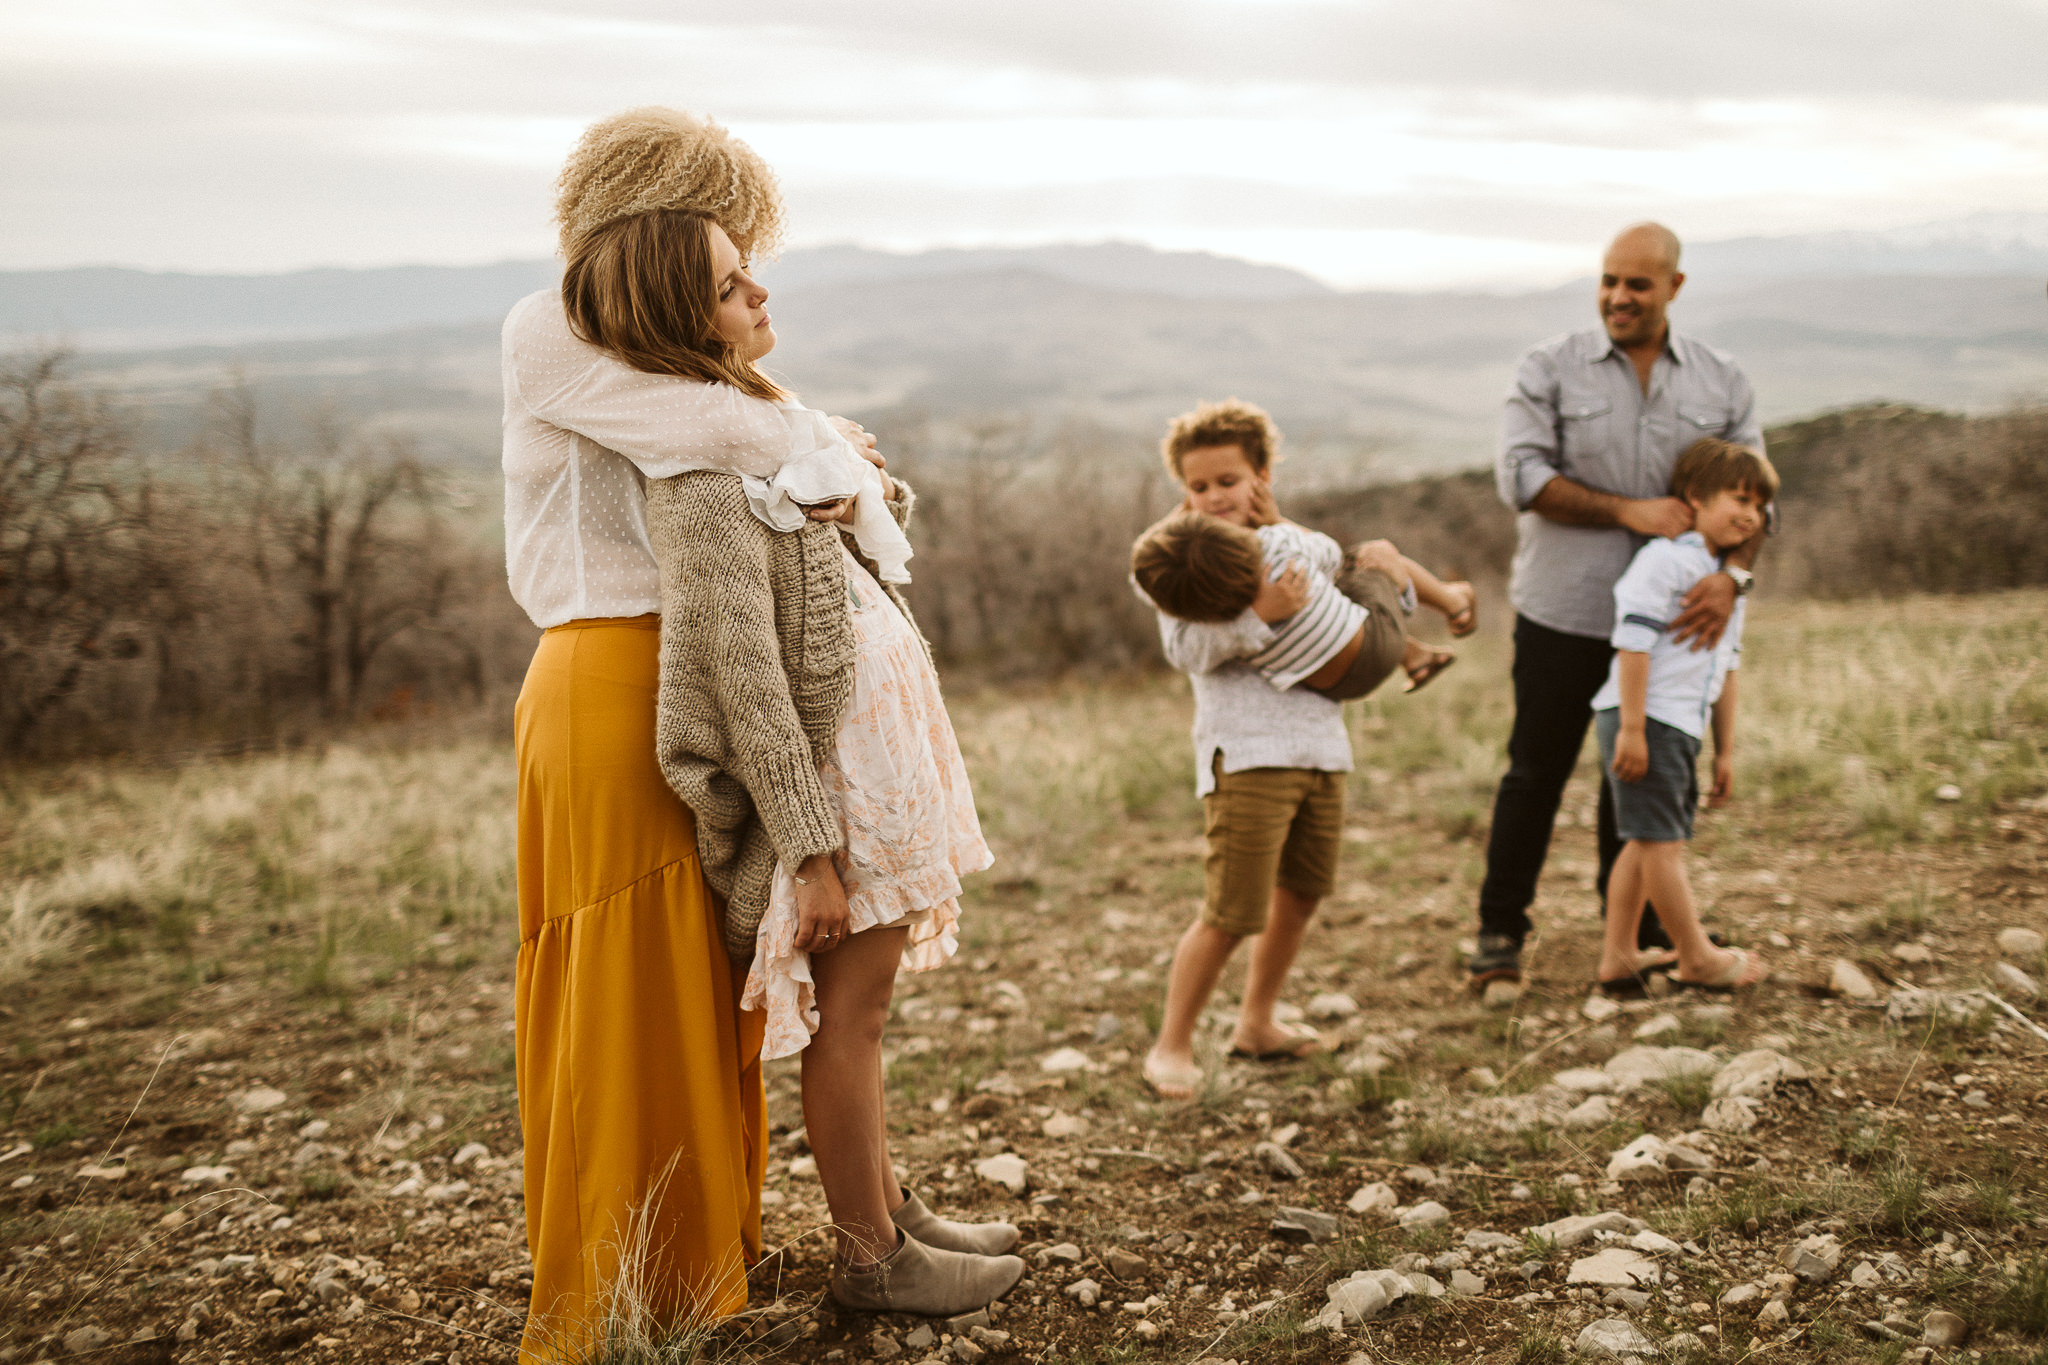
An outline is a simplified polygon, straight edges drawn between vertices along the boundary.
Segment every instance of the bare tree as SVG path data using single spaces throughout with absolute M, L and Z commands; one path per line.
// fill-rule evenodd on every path
M 132 656 L 138 646 L 126 627 L 147 614 L 157 585 L 149 551 L 150 485 L 129 457 L 128 432 L 104 401 L 63 380 L 66 356 L 47 352 L 0 364 L 0 755 L 13 754 L 79 686 L 95 663 L 109 656 Z

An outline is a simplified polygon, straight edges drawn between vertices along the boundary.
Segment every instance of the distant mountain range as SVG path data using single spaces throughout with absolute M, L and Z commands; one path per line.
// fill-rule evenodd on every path
M 1215 256 L 1114 244 L 898 254 L 841 246 L 792 251 L 765 271 L 782 340 L 772 365 L 811 402 L 870 420 L 969 432 L 993 419 L 1025 419 L 1043 433 L 1075 420 L 1125 434 L 1141 450 L 1164 419 L 1197 399 L 1235 393 L 1271 408 L 1302 460 L 1292 478 L 1326 483 L 1472 465 L 1489 459 L 1499 402 L 1517 356 L 1542 337 L 1594 323 L 1590 281 L 1523 295 L 1340 293 L 1299 272 Z M 417 267 L 262 276 L 197 276 L 104 269 L 0 273 L 0 346 L 69 341 L 85 374 L 130 397 L 164 442 L 188 436 L 205 392 L 236 371 L 276 410 L 330 409 L 357 421 L 410 434 L 444 459 L 493 460 L 498 428 L 497 324 L 511 301 L 554 280 L 551 261 L 464 268 Z M 1688 284 L 1673 313 L 1681 327 L 1735 353 L 1755 380 L 1768 421 L 1876 399 L 1979 411 L 2048 395 L 2048 215 L 1971 218 L 1914 230 L 1701 243 L 1687 249 Z

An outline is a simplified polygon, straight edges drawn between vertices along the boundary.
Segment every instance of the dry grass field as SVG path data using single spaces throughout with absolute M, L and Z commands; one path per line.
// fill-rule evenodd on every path
M 1492 1009 L 1461 989 L 1460 941 L 1467 938 L 1508 715 L 1505 638 L 1485 632 L 1429 692 L 1353 706 L 1357 759 L 1342 885 L 1313 930 L 1292 995 L 1340 1049 L 1279 1067 L 1223 1059 L 1224 999 L 1206 1036 L 1210 1081 L 1194 1103 L 1160 1104 L 1137 1082 L 1170 943 L 1199 900 L 1198 835 L 1181 679 L 953 694 L 997 866 L 972 885 L 958 960 L 902 985 L 887 1048 L 898 1161 L 937 1206 L 1023 1223 L 1031 1275 L 983 1324 L 855 1317 L 818 1303 L 829 1254 L 819 1187 L 806 1170 L 794 1066 L 773 1068 L 769 1241 L 786 1245 L 747 1319 L 659 1357 L 825 1361 L 1454 1361 L 1562 1365 L 1596 1319 L 1627 1319 L 1669 1359 L 1887 1362 L 1916 1358 L 1930 1312 L 1955 1313 L 1971 1335 L 1944 1359 L 2048 1361 L 2048 1012 L 2011 973 L 2043 980 L 2041 954 L 2001 930 L 2048 930 L 2048 591 L 1845 605 L 1762 602 L 1748 642 L 1735 806 L 1703 817 L 1694 871 L 1709 919 L 1770 958 L 1775 978 L 1743 998 L 1659 997 L 1599 1018 L 1585 998 L 1597 951 L 1590 758 L 1565 801 L 1519 999 Z M 510 1027 L 515 928 L 510 750 L 498 738 L 371 729 L 320 750 L 153 766 L 108 761 L 5 773 L 0 801 L 0 1359 L 509 1362 L 527 1290 Z M 1414 1290 L 1368 1321 L 1320 1322 L 1333 1282 L 1392 1266 Z M 1764 1048 L 1798 1063 L 1739 1117 L 1708 1080 L 1725 1061 Z M 1679 1147 L 1649 1179 L 1609 1180 L 1611 1154 L 1645 1134 Z M 976 1163 L 1009 1152 L 1028 1163 L 1022 1195 L 976 1174 Z M 1529 1231 L 1571 1214 L 1616 1213 L 1590 1241 Z M 1313 1241 L 1275 1235 L 1282 1207 L 1330 1214 Z M 1841 961 L 1859 965 L 1869 1001 L 1830 985 Z M 1609 1287 L 1586 1262 L 1635 1266 Z

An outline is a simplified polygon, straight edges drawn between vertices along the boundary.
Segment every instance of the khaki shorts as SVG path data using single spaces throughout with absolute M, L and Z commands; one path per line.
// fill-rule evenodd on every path
M 1299 768 L 1259 768 L 1223 773 L 1220 751 L 1212 761 L 1216 787 L 1204 800 L 1207 846 L 1203 922 L 1228 933 L 1246 937 L 1264 932 L 1274 887 L 1281 887 L 1317 900 L 1333 892 L 1343 819 L 1346 774 Z
M 1369 610 L 1362 628 L 1363 644 L 1343 677 L 1328 687 L 1309 689 L 1339 702 L 1360 698 L 1372 692 L 1400 665 L 1407 643 L 1397 584 L 1385 572 L 1375 569 L 1350 569 L 1340 574 L 1336 584 L 1343 594 Z

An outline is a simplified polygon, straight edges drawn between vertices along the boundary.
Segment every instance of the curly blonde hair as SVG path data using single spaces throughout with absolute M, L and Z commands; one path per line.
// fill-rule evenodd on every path
M 556 214 L 563 256 L 573 259 L 581 246 L 606 225 L 655 210 L 674 210 L 710 219 L 727 232 L 746 260 L 775 255 L 785 230 L 780 188 L 771 170 L 751 148 L 714 121 L 692 112 L 650 105 L 615 115 L 589 126 L 564 164 L 557 181 Z
M 1189 450 L 1237 444 L 1254 470 L 1264 472 L 1277 460 L 1281 434 L 1269 415 L 1262 409 L 1233 397 L 1218 402 L 1201 404 L 1197 408 L 1174 419 L 1161 445 L 1162 459 L 1177 480 L 1182 479 L 1182 459 Z
M 560 293 L 574 333 L 640 370 L 730 385 L 754 397 L 776 401 L 787 392 L 717 336 L 714 325 L 719 290 L 709 233 L 713 224 L 724 231 L 745 259 L 772 252 L 783 234 L 782 206 L 775 178 L 755 152 L 712 121 L 684 111 L 649 106 L 605 119 L 588 129 L 563 167 L 558 184 L 557 212 L 565 264 Z

